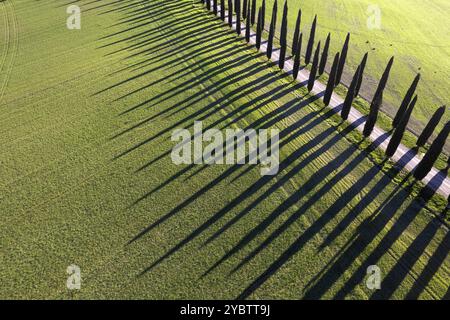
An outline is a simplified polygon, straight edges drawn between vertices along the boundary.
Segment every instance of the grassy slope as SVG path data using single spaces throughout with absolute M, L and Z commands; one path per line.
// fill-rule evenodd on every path
M 445 293 L 449 270 L 447 255 L 449 244 L 448 232 L 432 219 L 428 211 L 370 162 L 366 155 L 335 130 L 335 118 L 304 96 L 304 89 L 296 90 L 250 48 L 245 46 L 210 16 L 191 7 L 191 1 L 147 1 L 144 9 L 140 0 L 101 3 L 83 0 L 83 31 L 65 30 L 65 6 L 56 1 L 8 3 L 1 11 L 17 18 L 17 28 L 10 33 L 19 37 L 17 54 L 12 56 L 12 69 L 4 99 L 1 103 L 1 124 L 0 189 L 1 297 L 66 298 L 234 298 L 244 293 L 253 298 L 347 297 L 366 298 L 372 294 L 364 286 L 365 267 L 370 264 L 379 264 L 385 276 L 383 297 L 403 298 L 407 293 L 424 298 L 441 298 Z M 221 166 L 197 167 L 175 167 L 167 154 L 173 145 L 169 140 L 171 129 L 189 125 L 202 117 L 207 125 L 224 126 L 280 127 L 283 143 L 281 158 L 284 170 L 272 179 L 262 179 L 257 168 Z M 74 262 L 82 268 L 83 286 L 81 292 L 69 293 L 65 287 L 66 267 Z M 226 253 L 237 246 L 241 239 L 247 239 L 240 250 L 206 276 L 201 275 Z M 234 274 L 228 273 L 261 244 L 263 250 Z M 152 269 L 146 269 L 180 243 L 175 252 Z M 162 223 L 132 241 L 143 230 L 162 217 Z M 219 236 L 204 247 L 205 242 L 217 232 Z M 263 241 L 271 235 L 274 239 L 265 245 Z M 254 280 L 257 285 L 245 291 Z
M 365 83 L 368 88 L 364 94 L 371 100 L 378 81 L 390 57 L 395 56 L 395 61 L 385 96 L 384 111 L 390 115 L 394 115 L 415 75 L 419 72 L 423 75 L 417 91 L 420 98 L 418 106 L 415 108 L 410 126 L 418 134 L 437 108 L 444 104 L 448 104 L 447 93 L 450 88 L 450 81 L 447 76 L 450 70 L 450 62 L 448 58 L 450 54 L 450 34 L 446 25 L 450 8 L 448 1 L 442 0 L 419 0 L 377 1 L 376 5 L 380 6 L 382 17 L 380 30 L 367 29 L 368 7 L 375 2 L 367 0 L 324 0 L 320 1 L 308 0 L 300 1 L 288 0 L 289 10 L 289 31 L 292 35 L 299 7 L 303 11 L 302 30 L 306 35 L 305 44 L 309 37 L 309 29 L 315 13 L 318 17 L 317 40 L 322 40 L 322 45 L 329 31 L 332 35 L 330 50 L 334 53 L 341 50 L 347 32 L 351 33 L 351 42 L 344 79 L 348 84 L 365 51 L 369 53 Z M 266 21 L 269 21 L 274 0 L 267 0 Z M 283 0 L 278 2 L 280 20 L 281 18 Z M 257 0 L 258 7 L 263 0 Z

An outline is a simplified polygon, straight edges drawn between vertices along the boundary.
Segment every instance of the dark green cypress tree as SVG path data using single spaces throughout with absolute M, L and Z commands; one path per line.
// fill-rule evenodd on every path
M 331 70 L 326 88 L 324 98 L 324 102 L 325 106 L 328 106 L 335 86 L 335 79 L 339 61 L 339 51 L 335 56 L 333 62 Z
M 243 0 L 242 9 L 242 18 L 243 20 L 247 18 L 247 10 L 248 0 Z
M 309 92 L 313 89 L 315 82 L 317 74 L 319 61 L 320 52 L 321 42 L 319 41 L 316 49 L 315 52 L 312 65 L 308 82 L 308 90 Z
M 220 16 L 222 21 L 225 21 L 225 9 L 226 11 L 225 4 L 225 0 L 221 0 L 220 5 Z
M 374 97 L 370 106 L 369 113 L 363 130 L 363 134 L 365 137 L 369 137 L 372 132 L 377 120 L 378 114 L 382 104 L 383 98 L 383 92 L 381 92 L 374 96 Z
M 260 49 L 262 33 L 262 9 L 260 6 L 258 13 L 257 27 L 256 38 L 256 47 L 258 50 Z
M 324 73 L 328 57 L 329 45 L 330 45 L 331 35 L 329 32 L 328 34 L 323 51 L 320 63 L 319 70 L 319 75 L 321 75 Z
M 421 161 L 418 165 L 413 174 L 416 179 L 421 180 L 427 175 L 433 166 L 435 162 L 441 153 L 450 132 L 450 120 L 441 131 L 433 142 Z
M 267 57 L 270 59 L 272 55 L 273 46 L 273 42 L 276 24 L 277 16 L 277 0 L 275 0 L 273 7 L 272 13 L 272 17 L 269 31 L 269 35 L 267 47 Z
M 288 9 L 287 2 L 286 0 L 284 5 L 280 36 L 280 45 L 279 64 L 279 68 L 282 69 L 284 68 L 285 59 L 286 55 L 287 43 L 287 21 Z
M 416 142 L 417 147 L 423 147 L 431 136 L 435 128 L 436 128 L 445 112 L 446 107 L 445 106 L 441 106 L 441 107 L 437 109 L 417 140 L 417 144 Z
M 394 57 L 392 57 L 389 62 L 383 74 L 382 78 L 381 78 L 370 107 L 369 114 L 364 127 L 363 134 L 367 138 L 372 132 L 376 122 L 378 115 L 379 110 L 382 104 L 383 96 L 383 92 L 385 88 L 393 62 L 394 62 Z
M 251 29 L 250 12 L 250 2 L 248 2 L 247 14 L 246 21 L 246 25 L 245 36 L 247 44 L 249 41 L 250 43 L 250 33 Z
M 418 84 L 420 80 L 421 75 L 417 74 L 411 85 L 406 93 L 402 102 L 393 120 L 393 129 L 397 126 L 411 101 Z
M 342 109 L 341 114 L 342 119 L 347 120 L 348 116 L 350 112 L 351 108 L 355 95 L 356 86 L 359 78 L 360 68 L 361 68 L 359 65 L 356 71 L 352 80 L 345 99 L 344 102 Z
M 388 146 L 386 150 L 386 156 L 388 157 L 392 157 L 395 153 L 400 143 L 405 131 L 413 109 L 417 101 L 417 95 L 416 95 L 403 115 L 396 128 L 395 129 L 393 134 L 389 142 Z
M 391 57 L 385 70 L 380 81 L 377 91 L 383 92 L 386 86 L 388 79 L 389 79 L 390 71 L 392 67 L 394 61 L 394 57 Z
M 256 14 L 256 0 L 252 0 L 251 11 L 251 25 L 254 25 L 255 24 Z
M 296 51 L 294 55 L 293 77 L 294 80 L 296 80 L 298 75 L 300 65 L 301 57 L 302 39 L 302 33 L 300 33 L 296 47 Z
M 308 64 L 309 64 L 311 58 L 314 42 L 315 35 L 317 22 L 317 14 L 314 18 L 311 29 L 308 43 L 305 56 L 305 63 Z
M 295 55 L 297 51 L 298 37 L 299 39 L 301 21 L 301 17 L 302 13 L 301 9 L 299 9 L 296 22 L 293 38 L 292 49 L 292 55 Z
M 238 35 L 241 35 L 241 5 L 240 0 L 237 0 L 235 5 L 236 15 L 236 31 Z
M 211 8 L 211 4 L 210 0 L 206 0 L 206 6 L 207 10 L 209 10 L 210 12 Z
M 230 28 L 232 28 L 233 20 L 232 21 L 233 17 L 233 2 L 232 0 L 228 0 L 228 24 Z
M 218 4 L 217 0 L 213 0 L 213 11 L 214 15 L 217 15 L 218 11 Z M 209 1 L 211 0 L 206 0 Z
M 360 70 L 358 82 L 356 86 L 355 93 L 355 97 L 357 97 L 359 93 L 362 84 L 363 76 L 363 75 L 367 61 L 368 57 L 368 53 L 366 53 L 363 58 L 359 66 L 360 66 Z
M 336 81 L 336 87 L 340 83 L 345 65 L 347 55 L 348 51 L 349 44 L 350 38 L 350 33 L 348 33 L 342 49 L 342 53 L 341 54 L 338 68 L 337 72 Z

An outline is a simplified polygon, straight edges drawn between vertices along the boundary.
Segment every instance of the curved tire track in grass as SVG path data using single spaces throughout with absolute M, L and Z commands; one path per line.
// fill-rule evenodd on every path
M 2 81 L 0 78 L 1 83 L 0 90 L 0 102 L 2 101 L 5 93 L 12 70 L 14 63 L 15 57 L 17 56 L 18 50 L 19 41 L 18 32 L 19 31 L 17 18 L 15 14 L 15 10 L 12 1 L 2 2 L 2 10 L 4 13 L 5 36 L 6 42 L 6 47 L 0 68 L 0 75 L 4 74 L 4 78 Z

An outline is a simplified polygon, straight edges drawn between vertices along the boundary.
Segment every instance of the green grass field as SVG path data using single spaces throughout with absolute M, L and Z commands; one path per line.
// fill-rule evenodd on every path
M 416 74 L 421 72 L 422 78 L 417 91 L 419 102 L 413 113 L 413 117 L 408 126 L 416 135 L 420 133 L 436 109 L 442 105 L 448 105 L 447 93 L 450 89 L 450 81 L 448 75 L 450 71 L 450 33 L 447 25 L 450 9 L 450 3 L 445 0 L 399 0 L 395 1 L 383 0 L 376 1 L 364 0 L 305 0 L 301 1 L 287 0 L 289 9 L 288 31 L 292 37 L 299 8 L 302 8 L 302 31 L 306 37 L 304 46 L 309 38 L 309 32 L 315 13 L 318 17 L 316 43 L 320 40 L 323 46 L 327 34 L 331 32 L 330 61 L 335 52 L 341 51 L 347 32 L 351 33 L 350 47 L 343 81 L 349 83 L 364 54 L 369 51 L 369 56 L 362 96 L 370 101 L 376 88 L 377 83 L 390 57 L 395 55 L 395 61 L 385 95 L 383 109 L 387 115 L 394 116 L 407 90 Z M 369 8 L 377 4 L 381 13 L 381 29 L 368 29 L 367 21 L 372 12 Z M 266 26 L 269 23 L 274 0 L 266 0 Z M 278 21 L 281 21 L 283 0 L 278 0 L 279 16 Z M 263 0 L 257 0 L 258 7 Z M 444 118 L 448 119 L 448 113 Z M 443 120 L 439 128 L 443 126 Z M 446 150 L 450 150 L 448 144 Z
M 442 210 L 445 202 L 409 191 L 413 180 L 387 163 L 376 165 L 377 153 L 363 140 L 299 85 L 294 84 L 211 15 L 188 0 L 76 1 L 82 8 L 82 30 L 66 29 L 66 6 L 74 1 L 22 1 L 0 2 L 0 24 L 5 26 L 0 36 L 1 94 L 0 213 L 0 298 L 88 299 L 97 298 L 167 298 L 193 299 L 264 298 L 268 299 L 333 298 L 359 299 L 400 298 L 440 299 L 449 297 L 450 261 L 448 257 L 450 234 L 429 209 Z M 171 133 L 175 128 L 191 127 L 194 120 L 203 120 L 205 125 L 220 128 L 280 128 L 280 174 L 261 178 L 258 166 L 175 166 L 170 159 Z M 367 266 L 378 265 L 382 272 L 382 290 L 372 291 L 365 286 Z M 80 291 L 68 291 L 66 268 L 74 263 L 81 268 L 82 284 Z

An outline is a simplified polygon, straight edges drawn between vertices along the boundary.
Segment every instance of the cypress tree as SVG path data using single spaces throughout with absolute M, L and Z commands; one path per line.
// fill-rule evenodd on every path
M 246 21 L 246 27 L 245 36 L 247 44 L 249 41 L 250 43 L 250 33 L 251 29 L 250 12 L 250 2 L 248 2 L 248 7 Z
M 299 9 L 296 22 L 293 38 L 292 49 L 292 55 L 295 55 L 297 51 L 298 37 L 299 39 L 301 21 L 301 17 L 302 13 L 301 9 Z
M 324 99 L 324 101 L 323 99 L 325 105 L 328 106 L 333 92 L 335 81 L 336 74 L 339 61 L 339 52 L 335 55 L 334 59 L 329 77 L 325 92 Z
M 243 20 L 247 18 L 247 6 L 248 0 L 243 0 L 242 9 L 242 18 Z
M 360 72 L 361 66 L 358 66 L 358 67 L 351 82 L 350 86 L 348 91 L 342 108 L 341 115 L 342 119 L 347 120 L 355 95 L 356 86 L 358 81 Z
M 301 32 L 298 39 L 298 43 L 296 45 L 296 51 L 294 55 L 293 77 L 294 80 L 296 80 L 298 75 L 300 64 L 301 55 L 302 39 L 302 34 Z
M 441 106 L 441 107 L 437 109 L 417 140 L 417 144 L 416 142 L 417 147 L 423 147 L 431 136 L 435 128 L 439 123 L 441 119 L 445 112 L 445 106 Z
M 211 10 L 211 5 L 210 0 L 206 0 L 206 6 L 207 10 L 211 11 L 209 10 Z
M 410 103 L 417 86 L 421 76 L 420 74 L 417 74 L 411 85 L 408 90 L 404 97 L 404 98 L 395 116 L 392 123 L 394 128 L 397 126 Z
M 232 0 L 228 0 L 228 23 L 230 28 L 232 28 L 233 10 L 233 2 Z
M 260 6 L 258 13 L 257 27 L 256 38 L 256 47 L 258 50 L 260 49 L 262 32 L 262 9 Z
M 363 135 L 368 138 L 372 132 L 376 122 L 378 115 L 379 110 L 382 104 L 383 96 L 383 92 L 378 93 L 380 94 L 375 95 L 370 106 L 369 114 L 366 121 L 363 131 Z
M 340 83 L 343 72 L 345 65 L 348 49 L 350 38 L 350 33 L 348 33 L 342 49 L 342 54 L 341 54 L 338 68 L 337 72 L 336 81 L 336 86 Z
M 241 35 L 241 7 L 240 0 L 237 0 L 235 4 L 236 18 L 236 31 L 238 35 Z
M 359 93 L 362 84 L 363 76 L 363 75 L 367 61 L 368 57 L 368 53 L 366 53 L 363 58 L 359 66 L 360 66 L 360 70 L 358 82 L 356 86 L 355 93 L 355 97 L 357 97 Z
M 285 59 L 286 55 L 287 39 L 287 21 L 288 9 L 287 2 L 286 0 L 284 5 L 280 36 L 280 45 L 279 64 L 279 68 L 282 69 L 284 68 Z
M 394 132 L 389 142 L 388 146 L 386 150 L 386 156 L 388 157 L 392 157 L 395 153 L 400 143 L 405 131 L 413 109 L 417 101 L 417 94 L 411 102 L 407 110 L 406 110 L 394 131 Z
M 330 33 L 328 33 L 328 34 L 323 51 L 320 63 L 319 71 L 319 75 L 322 75 L 324 72 L 326 65 L 328 57 L 328 54 L 331 37 Z
M 441 152 L 444 146 L 450 132 L 450 120 L 441 131 L 432 144 L 417 167 L 414 172 L 414 177 L 419 180 L 423 179 L 428 173 L 430 171 Z
M 389 78 L 390 71 L 392 67 L 394 61 L 394 57 L 391 57 L 385 70 L 380 81 L 377 91 L 384 91 L 385 88 L 388 80 Z
M 317 14 L 314 18 L 311 29 L 310 33 L 310 37 L 308 43 L 306 52 L 305 57 L 305 63 L 308 64 L 309 64 L 311 58 L 314 42 L 315 34 L 316 30 L 317 18 Z
M 272 13 L 272 17 L 270 26 L 268 42 L 267 47 L 267 57 L 270 59 L 272 55 L 273 43 L 274 36 L 276 23 L 277 15 L 277 0 L 275 0 L 273 7 Z
M 308 82 L 308 90 L 309 92 L 313 89 L 315 82 L 317 74 L 318 68 L 319 59 L 321 42 L 319 40 L 319 42 L 315 51 L 315 52 L 312 65 Z
M 381 106 L 383 97 L 383 92 L 387 82 L 392 65 L 394 61 L 394 57 L 392 57 L 389 62 L 386 68 L 380 81 L 371 104 L 368 118 L 364 127 L 363 134 L 367 138 L 372 132 L 376 122 L 379 110 Z
M 225 9 L 226 11 L 225 4 L 225 0 L 221 0 L 220 5 L 220 16 L 222 21 L 225 21 Z
M 252 0 L 251 11 L 251 25 L 254 25 L 255 24 L 256 14 L 256 0 Z
M 213 11 L 214 15 L 217 15 L 218 11 L 218 4 L 217 0 L 213 0 Z M 210 0 L 206 0 L 209 2 L 210 2 Z

